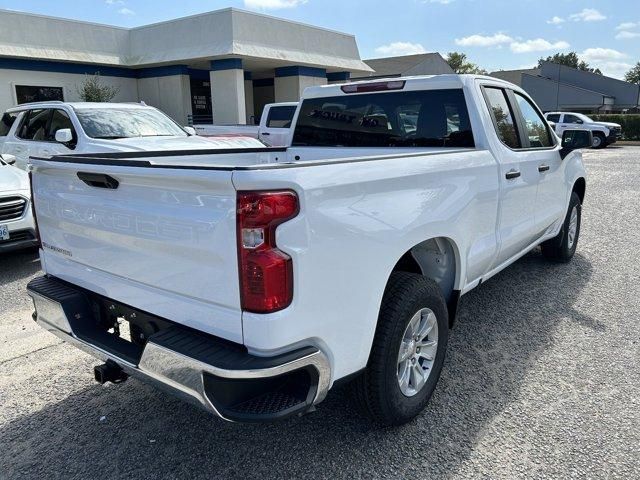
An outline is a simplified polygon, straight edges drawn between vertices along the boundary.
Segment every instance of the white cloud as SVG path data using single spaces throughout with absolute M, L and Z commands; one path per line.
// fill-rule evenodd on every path
M 566 21 L 562 18 L 557 16 L 555 16 L 545 22 L 548 24 L 554 25 L 558 25 L 563 23 Z
M 511 52 L 518 53 L 540 52 L 551 50 L 561 50 L 569 48 L 570 44 L 565 41 L 551 42 L 541 38 L 529 40 L 520 42 L 518 41 L 510 43 Z
M 118 10 L 118 13 L 129 16 L 134 15 L 135 15 L 135 13 L 134 11 L 130 9 L 125 7 Z
M 245 8 L 261 10 L 293 8 L 303 4 L 307 3 L 307 0 L 244 0 L 244 4 Z
M 621 31 L 614 37 L 617 39 L 632 39 L 640 37 L 640 33 L 636 32 L 626 31 Z
M 627 71 L 634 66 L 626 61 L 629 57 L 628 55 L 615 49 L 605 48 L 589 48 L 578 54 L 580 59 L 590 64 L 591 67 L 600 69 L 604 75 L 610 76 L 616 78 L 622 78 Z
M 378 47 L 375 50 L 378 54 L 390 56 L 398 56 L 415 54 L 426 53 L 425 49 L 420 43 L 400 42 L 392 42 L 392 43 Z
M 616 28 L 616 30 L 628 30 L 640 26 L 640 22 L 626 22 L 619 24 Z
M 622 52 L 618 51 L 614 49 L 606 48 L 588 48 L 579 54 L 587 63 L 591 62 L 615 60 L 621 60 L 629 57 L 628 55 Z
M 453 3 L 454 0 L 422 0 L 422 3 L 436 3 L 440 4 L 445 5 Z
M 484 47 L 497 46 L 503 44 L 512 42 L 514 40 L 507 35 L 502 33 L 498 33 L 488 36 L 476 34 L 469 36 L 455 39 L 456 45 L 468 47 L 470 46 L 475 47 Z
M 589 22 L 605 20 L 607 17 L 595 9 L 589 8 L 584 8 L 581 12 L 574 14 L 570 15 L 570 19 L 574 21 L 580 21 Z
M 124 0 L 105 0 L 106 4 L 111 5 L 124 5 Z

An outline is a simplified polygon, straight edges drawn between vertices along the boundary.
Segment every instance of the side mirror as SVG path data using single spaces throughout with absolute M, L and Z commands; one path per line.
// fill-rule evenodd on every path
M 14 155 L 8 154 L 4 154 L 0 155 L 1 162 L 7 165 L 14 165 L 16 162 L 16 158 Z
M 551 121 L 547 121 L 547 122 L 551 129 L 555 131 L 556 127 L 556 123 Z
M 59 143 L 66 144 L 70 143 L 73 139 L 73 135 L 71 131 L 71 129 L 67 128 L 63 129 L 60 129 L 56 131 L 55 136 L 55 141 Z
M 584 123 L 583 120 L 579 119 L 574 123 L 578 124 L 582 124 Z
M 591 131 L 587 130 L 564 130 L 562 137 L 562 147 L 560 151 L 561 158 L 564 159 L 571 151 L 579 149 L 591 148 L 593 141 L 593 136 Z
M 197 135 L 195 128 L 194 128 L 190 126 L 184 126 L 183 128 L 186 133 L 190 136 L 193 136 Z

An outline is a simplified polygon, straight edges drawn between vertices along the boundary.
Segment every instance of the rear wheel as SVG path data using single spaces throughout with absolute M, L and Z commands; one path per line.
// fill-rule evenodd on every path
M 365 372 L 353 382 L 353 388 L 356 400 L 362 410 L 377 423 L 384 425 L 400 425 L 411 420 L 425 408 L 436 386 L 443 365 L 449 332 L 446 302 L 439 287 L 435 282 L 420 275 L 401 272 L 392 273 L 384 295 L 376 332 L 369 361 Z
M 569 262 L 575 253 L 579 237 L 581 224 L 581 210 L 582 208 L 580 198 L 576 192 L 572 192 L 568 210 L 565 219 L 562 229 L 557 236 L 541 244 L 542 253 L 547 259 L 558 262 L 565 263 Z
M 593 140 L 592 147 L 595 149 L 601 149 L 606 147 L 607 145 L 606 138 L 604 134 L 600 132 L 594 132 L 593 135 Z

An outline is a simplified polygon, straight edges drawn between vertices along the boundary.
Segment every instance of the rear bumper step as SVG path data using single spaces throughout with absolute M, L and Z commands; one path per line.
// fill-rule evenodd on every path
M 161 319 L 157 322 L 163 328 L 148 337 L 143 345 L 137 345 L 108 332 L 99 316 L 101 298 L 96 300 L 97 295 L 52 277 L 43 276 L 32 280 L 27 288 L 35 307 L 34 320 L 43 328 L 101 360 L 120 367 L 124 375 L 135 377 L 164 389 L 226 420 L 254 422 L 273 421 L 312 410 L 313 406 L 324 399 L 329 388 L 331 372 L 327 357 L 320 349 L 310 346 L 273 357 L 259 357 L 248 353 L 244 347 Z M 132 312 L 130 307 L 123 306 L 123 311 Z M 140 316 L 149 317 L 143 311 Z

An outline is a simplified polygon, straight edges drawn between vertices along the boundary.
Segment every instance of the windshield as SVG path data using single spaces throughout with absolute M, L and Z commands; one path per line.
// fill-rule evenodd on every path
M 96 109 L 80 109 L 76 110 L 77 117 L 87 136 L 97 139 L 110 139 L 163 136 L 189 136 L 182 129 L 163 113 L 154 109 L 132 109 L 98 108 Z

